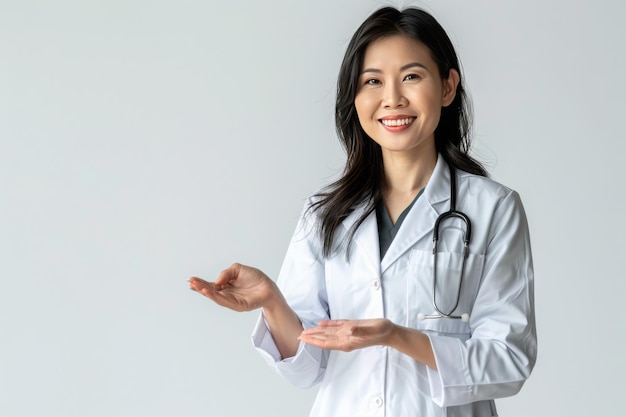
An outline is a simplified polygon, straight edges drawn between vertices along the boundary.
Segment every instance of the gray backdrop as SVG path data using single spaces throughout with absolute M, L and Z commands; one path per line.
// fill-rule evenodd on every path
M 529 216 L 536 268 L 536 297 L 540 349 L 536 371 L 518 396 L 499 401 L 501 415 L 513 417 L 617 415 L 624 371 L 625 238 L 623 188 L 625 85 L 623 81 L 626 6 L 620 1 L 426 1 L 320 0 L 314 1 L 88 0 L 0 0 L 0 416 L 306 416 L 316 391 L 292 388 L 266 367 L 250 345 L 249 334 L 258 313 L 237 314 L 215 306 L 189 290 L 185 278 L 196 275 L 210 279 L 235 260 L 254 265 L 275 277 L 304 199 L 336 175 L 344 160 L 332 127 L 335 78 L 348 38 L 367 15 L 382 4 L 424 6 L 440 20 L 457 46 L 476 111 L 475 152 L 487 164 L 494 178 L 520 191 Z

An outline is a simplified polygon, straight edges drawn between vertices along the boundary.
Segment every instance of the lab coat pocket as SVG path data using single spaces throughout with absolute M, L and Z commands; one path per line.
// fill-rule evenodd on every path
M 416 329 L 435 332 L 439 334 L 470 334 L 470 323 L 461 319 L 439 318 L 427 318 L 431 316 L 441 316 L 440 312 L 456 316 L 467 314 L 471 317 L 471 312 L 481 279 L 484 262 L 484 255 L 470 253 L 464 261 L 462 253 L 450 252 L 438 252 L 436 259 L 437 264 L 435 272 L 435 257 L 431 251 L 415 250 L 411 255 L 411 279 L 407 283 L 407 306 L 410 316 L 409 324 Z

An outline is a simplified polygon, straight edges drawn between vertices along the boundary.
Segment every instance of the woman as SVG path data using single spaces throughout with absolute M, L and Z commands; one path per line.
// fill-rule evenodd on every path
M 253 335 L 254 344 L 270 365 L 295 385 L 306 387 L 322 382 L 311 416 L 497 416 L 492 399 L 516 394 L 534 367 L 536 352 L 533 294 L 533 271 L 527 223 L 518 194 L 487 178 L 483 166 L 468 155 L 470 115 L 458 61 L 449 37 L 435 19 L 423 10 L 384 8 L 371 15 L 355 33 L 347 49 L 339 74 L 336 109 L 337 132 L 348 154 L 343 176 L 309 200 L 293 237 L 276 284 L 261 271 L 236 263 L 221 273 L 213 284 L 197 278 L 190 279 L 190 287 L 221 305 L 239 311 L 263 308 Z M 439 216 L 455 209 L 467 215 L 446 215 L 438 226 L 438 243 L 433 251 L 433 232 Z

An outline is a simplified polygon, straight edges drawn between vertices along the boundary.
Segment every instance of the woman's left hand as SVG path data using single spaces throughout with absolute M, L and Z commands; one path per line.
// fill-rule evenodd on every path
M 303 342 L 323 349 L 338 350 L 348 352 L 357 349 L 378 345 L 388 345 L 395 326 L 389 319 L 379 319 L 355 320 L 326 320 L 319 323 L 317 327 L 304 330 L 299 338 Z

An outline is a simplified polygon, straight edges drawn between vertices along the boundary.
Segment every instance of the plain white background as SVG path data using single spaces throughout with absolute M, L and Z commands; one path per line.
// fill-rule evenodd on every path
M 447 29 L 458 50 L 475 107 L 475 155 L 486 163 L 493 177 L 520 192 L 528 212 L 535 258 L 539 356 L 535 372 L 518 396 L 498 402 L 502 417 L 620 415 L 624 388 L 625 274 L 623 267 L 626 253 L 623 188 L 625 85 L 623 81 L 626 6 L 617 1 L 450 1 L 392 2 L 365 0 L 271 1 L 129 0 L 0 1 L 0 416 L 306 416 L 316 391 L 294 389 L 269 370 L 250 345 L 249 335 L 258 314 L 225 311 L 189 290 L 185 280 L 193 274 L 210 279 L 235 260 L 255 265 L 275 277 L 304 199 L 336 175 L 344 160 L 334 135 L 333 106 L 336 75 L 347 42 L 358 25 L 379 5 L 420 5 L 433 13 Z

